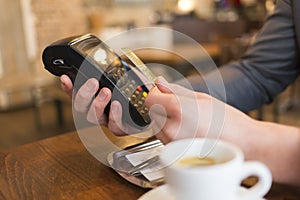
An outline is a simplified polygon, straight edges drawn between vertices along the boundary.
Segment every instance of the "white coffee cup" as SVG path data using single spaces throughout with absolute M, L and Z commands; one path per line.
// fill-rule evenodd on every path
M 165 146 L 160 154 L 161 161 L 164 166 L 164 171 L 167 185 L 174 195 L 179 200 L 257 200 L 261 199 L 270 189 L 272 182 L 272 177 L 268 168 L 262 163 L 255 161 L 244 161 L 244 156 L 241 150 L 234 145 L 223 141 L 209 139 L 199 138 L 197 139 L 187 139 L 174 141 Z M 190 166 L 188 167 L 178 164 L 178 161 L 187 157 L 195 157 L 193 156 L 209 157 L 214 159 L 218 163 L 207 166 Z M 242 180 L 252 175 L 257 176 L 259 180 L 258 183 L 249 189 L 242 189 L 240 185 Z

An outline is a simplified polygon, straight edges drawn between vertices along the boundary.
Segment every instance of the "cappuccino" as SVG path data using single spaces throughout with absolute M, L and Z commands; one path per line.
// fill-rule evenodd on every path
M 189 167 L 189 166 L 193 167 L 200 166 L 208 166 L 217 164 L 216 160 L 214 158 L 210 157 L 198 157 L 194 156 L 192 157 L 187 157 L 180 160 L 178 162 L 179 165 Z

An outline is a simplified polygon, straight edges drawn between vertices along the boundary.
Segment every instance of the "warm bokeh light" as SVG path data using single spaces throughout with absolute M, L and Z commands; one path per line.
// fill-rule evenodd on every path
M 275 4 L 274 1 L 270 0 L 268 0 L 265 2 L 265 6 L 268 13 L 272 13 L 273 12 L 275 8 Z
M 193 0 L 179 0 L 177 4 L 178 5 L 178 9 L 183 12 L 189 12 L 193 10 L 194 10 L 195 6 L 195 1 Z

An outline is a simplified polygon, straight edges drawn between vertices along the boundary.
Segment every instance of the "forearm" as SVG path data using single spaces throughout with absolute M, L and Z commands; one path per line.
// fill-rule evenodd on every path
M 252 141 L 254 146 L 257 142 L 257 147 L 255 154 L 248 154 L 249 158 L 254 158 L 256 153 L 261 160 L 265 160 L 267 165 L 270 166 L 271 170 L 274 175 L 274 180 L 279 182 L 286 183 L 294 184 L 300 186 L 300 139 L 299 128 L 288 126 L 267 122 L 262 122 L 256 121 L 257 124 L 256 129 L 256 141 Z
M 269 167 L 272 172 L 275 183 L 276 182 L 291 184 L 300 186 L 300 137 L 299 128 L 288 126 L 267 122 L 263 122 L 251 119 L 247 116 L 241 116 L 242 120 L 237 121 L 237 126 L 234 130 L 231 126 L 231 132 L 226 131 L 226 124 L 224 128 L 225 131 L 222 138 L 238 145 L 244 151 L 246 160 L 258 160 L 264 162 Z
M 240 63 L 231 63 L 214 71 L 209 73 L 202 77 L 196 75 L 188 77 L 188 80 L 195 91 L 204 92 L 244 112 L 246 112 L 255 109 L 259 107 L 263 104 L 270 101 L 266 91 L 257 86 L 244 72 L 240 67 L 236 66 Z M 185 85 L 178 81 L 177 83 L 181 85 Z

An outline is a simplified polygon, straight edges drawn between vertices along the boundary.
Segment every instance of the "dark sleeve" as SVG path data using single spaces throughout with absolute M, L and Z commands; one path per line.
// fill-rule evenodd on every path
M 282 91 L 291 83 L 296 79 L 299 73 L 298 60 L 298 47 L 294 27 L 291 4 L 289 0 L 279 0 L 274 13 L 267 18 L 263 27 L 256 37 L 255 41 L 240 60 L 228 64 L 219 68 L 219 70 L 205 75 L 203 79 L 199 77 L 190 77 L 189 80 L 195 90 L 209 93 L 213 96 L 224 101 L 243 111 L 249 111 L 256 108 L 265 103 L 270 103 L 278 93 Z M 221 75 L 224 83 L 214 80 Z M 208 84 L 209 92 L 206 87 Z M 225 95 L 223 92 L 225 87 Z

